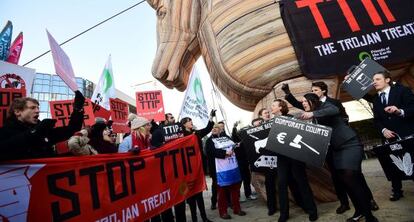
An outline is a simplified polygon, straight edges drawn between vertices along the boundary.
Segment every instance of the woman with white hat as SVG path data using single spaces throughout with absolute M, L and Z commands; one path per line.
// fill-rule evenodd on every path
M 151 126 L 150 121 L 143 117 L 137 117 L 131 121 L 131 133 L 129 136 L 125 137 L 123 141 L 119 146 L 118 152 L 121 153 L 131 151 L 138 152 L 142 150 L 149 149 L 151 146 L 150 140 L 151 136 L 150 132 Z

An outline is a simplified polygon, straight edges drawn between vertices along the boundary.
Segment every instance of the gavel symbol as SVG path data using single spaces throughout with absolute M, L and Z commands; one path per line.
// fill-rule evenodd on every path
M 293 141 L 289 143 L 289 145 L 295 148 L 301 149 L 301 145 L 299 143 L 303 144 L 304 145 L 309 149 L 319 155 L 321 154 L 316 150 L 307 144 L 302 141 L 302 138 L 304 138 L 300 135 L 296 135 L 296 136 L 293 140 Z

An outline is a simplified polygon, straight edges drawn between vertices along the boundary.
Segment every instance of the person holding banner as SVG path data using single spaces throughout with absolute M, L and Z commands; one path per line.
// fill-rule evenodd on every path
M 226 135 L 222 134 L 219 124 L 215 124 L 212 130 L 212 135 L 208 139 L 206 143 L 206 149 L 209 157 L 213 157 L 215 162 L 209 161 L 213 182 L 217 184 L 219 214 L 222 219 L 231 219 L 231 216 L 227 213 L 228 201 L 227 196 L 230 194 L 232 206 L 234 214 L 241 216 L 247 215 L 241 209 L 239 200 L 240 196 L 241 177 L 239 168 L 234 151 L 236 144 Z
M 332 152 L 329 148 L 326 158 L 326 162 L 331 175 L 332 182 L 337 196 L 340 203 L 340 205 L 336 210 L 336 214 L 342 214 L 348 210 L 350 210 L 348 196 L 345 188 L 336 174 L 335 168 L 334 166 Z M 328 96 L 328 87 L 326 83 L 322 81 L 312 82 L 311 89 L 312 93 L 317 95 L 322 104 L 328 102 L 336 106 L 339 110 L 342 117 L 344 121 L 348 124 L 349 118 L 340 100 L 335 99 Z M 282 89 L 285 94 L 285 99 L 293 106 L 299 109 L 304 110 L 302 103 L 295 98 L 291 93 L 288 84 L 283 84 Z M 364 187 L 370 198 L 371 210 L 378 210 L 379 208 L 373 197 L 372 193 L 366 182 L 364 175 L 362 175 L 364 182 Z
M 375 222 L 379 220 L 371 214 L 371 205 L 369 195 L 366 191 L 361 166 L 363 155 L 363 147 L 356 133 L 345 121 L 338 108 L 334 105 L 328 102 L 322 103 L 317 95 L 313 93 L 309 93 L 304 95 L 302 102 L 305 111 L 299 118 L 306 120 L 311 120 L 315 123 L 328 126 L 332 128 L 332 133 L 329 150 L 331 149 L 333 161 L 333 165 L 336 174 L 344 186 L 347 192 L 350 197 L 355 209 L 355 213 L 352 217 L 347 219 L 347 222 L 358 221 L 364 217 L 366 222 Z
M 73 134 L 81 129 L 84 116 L 84 112 L 83 108 L 85 99 L 81 92 L 75 90 L 75 97 L 73 106 L 73 110 L 68 126 L 54 128 L 56 120 L 52 119 L 47 119 L 39 120 L 39 102 L 35 99 L 28 97 L 15 99 L 10 106 L 4 126 L 0 130 L 0 160 L 8 160 L 36 158 L 52 157 L 56 155 L 54 148 L 54 145 L 59 142 L 69 139 Z
M 206 161 L 207 159 L 203 152 L 202 143 L 201 139 L 204 137 L 212 130 L 214 123 L 212 120 L 216 115 L 216 110 L 212 109 L 210 113 L 210 117 L 207 126 L 203 129 L 198 130 L 194 130 L 192 120 L 191 118 L 187 117 L 182 118 L 180 122 L 184 130 L 184 136 L 192 135 L 193 134 L 197 135 L 198 143 L 200 147 L 202 157 L 203 165 L 204 172 L 206 172 L 206 165 L 207 165 Z M 208 222 L 210 221 L 207 217 L 202 192 L 201 192 L 187 199 L 187 201 L 190 207 L 192 220 L 193 222 L 197 222 L 197 204 L 200 211 L 200 214 L 204 222 Z
M 277 205 L 276 189 L 276 185 L 277 171 L 267 171 L 264 173 L 265 179 L 265 185 L 267 201 L 268 215 L 271 216 L 276 213 Z M 263 119 L 263 121 L 267 121 L 271 118 L 269 110 L 266 108 L 261 108 L 258 113 L 258 117 Z
M 289 216 L 289 208 L 288 185 L 290 185 L 291 191 L 294 198 L 298 205 L 301 205 L 304 210 L 309 214 L 309 221 L 316 221 L 318 218 L 317 209 L 316 205 L 314 201 L 313 194 L 308 181 L 306 171 L 306 164 L 300 161 L 298 161 L 282 155 L 278 155 L 277 167 L 278 179 L 279 200 L 280 210 L 280 216 L 277 222 L 284 222 L 288 220 Z M 282 115 L 284 116 L 293 117 L 288 114 L 289 110 L 286 101 L 279 99 L 275 99 L 271 106 L 273 115 L 278 116 Z M 293 180 L 293 183 L 290 181 Z M 294 189 L 292 189 L 292 185 Z
M 121 153 L 133 151 L 138 153 L 142 150 L 149 149 L 151 146 L 150 138 L 150 134 L 151 126 L 150 121 L 143 117 L 137 117 L 131 121 L 131 134 L 125 138 L 124 138 L 123 142 L 119 145 L 118 152 Z
M 374 124 L 385 140 L 393 140 L 414 134 L 414 97 L 413 93 L 410 89 L 399 84 L 392 84 L 390 74 L 389 72 L 385 71 L 374 74 L 373 78 L 373 82 L 374 87 L 377 92 L 373 99 Z M 403 195 L 401 178 L 391 178 L 392 188 L 392 193 L 389 199 L 392 201 L 398 201 Z

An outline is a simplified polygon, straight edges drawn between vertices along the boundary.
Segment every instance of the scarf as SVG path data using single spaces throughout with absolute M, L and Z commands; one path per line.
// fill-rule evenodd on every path
M 149 135 L 143 135 L 138 132 L 133 132 L 131 133 L 132 145 L 132 149 L 138 148 L 139 150 L 143 150 L 151 148 L 150 147 L 150 139 Z

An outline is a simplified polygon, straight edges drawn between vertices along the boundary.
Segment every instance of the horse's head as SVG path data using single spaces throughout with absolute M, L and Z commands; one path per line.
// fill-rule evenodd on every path
M 152 73 L 154 77 L 170 88 L 175 87 L 179 90 L 185 90 L 192 67 L 201 53 L 198 40 L 196 38 L 200 21 L 200 5 L 198 0 L 146 0 L 156 11 L 157 17 L 157 51 L 152 68 Z

